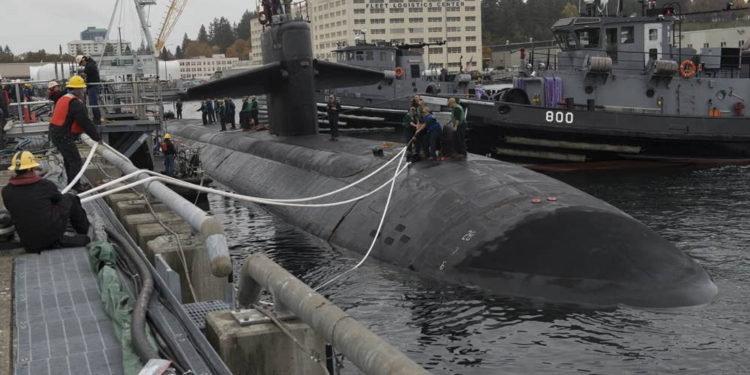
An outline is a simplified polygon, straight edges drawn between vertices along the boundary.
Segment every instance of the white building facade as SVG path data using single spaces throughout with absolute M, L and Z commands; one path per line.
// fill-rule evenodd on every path
M 701 48 L 742 48 L 747 44 L 750 37 L 750 27 L 734 27 L 732 28 L 711 29 L 694 31 L 684 31 L 682 34 L 682 47 L 693 48 L 700 52 Z
M 107 49 L 113 54 L 118 55 L 129 54 L 131 50 L 131 43 L 128 41 L 119 41 L 109 40 L 105 42 L 102 38 L 95 40 L 76 40 L 67 43 L 68 54 L 73 55 L 81 54 L 93 56 L 100 55 Z
M 409 44 L 447 41 L 445 45 L 424 47 L 424 51 L 427 68 L 446 68 L 450 71 L 481 69 L 482 55 L 481 5 L 480 0 L 442 1 L 408 0 L 311 0 L 309 13 L 312 31 L 313 53 L 316 58 L 324 60 L 334 61 L 337 57 L 331 52 L 340 46 L 355 45 L 355 40 L 362 39 L 371 42 L 382 40 L 396 44 Z M 256 65 L 262 62 L 262 51 L 260 51 L 260 26 L 255 19 L 251 27 L 252 45 L 251 59 Z
M 229 69 L 240 61 L 238 57 L 227 57 L 223 54 L 215 54 L 211 57 L 198 57 L 187 59 L 182 59 L 178 60 L 180 69 L 180 78 L 187 79 L 206 79 L 211 77 L 214 73 L 224 71 Z

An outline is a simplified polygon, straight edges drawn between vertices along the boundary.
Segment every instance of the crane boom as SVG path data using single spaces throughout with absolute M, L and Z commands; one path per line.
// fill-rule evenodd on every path
M 172 0 L 162 22 L 161 28 L 158 35 L 155 47 L 157 55 L 161 51 L 174 28 L 187 3 L 187 0 Z

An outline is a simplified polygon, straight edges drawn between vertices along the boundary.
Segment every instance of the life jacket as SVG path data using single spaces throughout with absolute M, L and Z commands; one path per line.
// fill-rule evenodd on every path
M 79 100 L 74 94 L 68 93 L 60 98 L 54 107 L 54 112 L 50 120 L 50 124 L 59 127 L 63 127 L 65 123 L 69 113 L 69 106 L 72 100 Z M 83 129 L 74 118 L 70 130 L 70 132 L 74 134 L 83 134 Z
M 161 150 L 162 152 L 166 152 L 168 148 L 167 142 L 165 141 L 164 140 L 161 144 Z

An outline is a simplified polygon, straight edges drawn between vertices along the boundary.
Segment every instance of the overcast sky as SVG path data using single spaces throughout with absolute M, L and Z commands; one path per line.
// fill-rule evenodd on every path
M 8 45 L 15 54 L 33 50 L 45 49 L 49 52 L 56 51 L 61 43 L 65 52 L 67 42 L 81 38 L 79 33 L 88 26 L 107 27 L 117 0 L 0 0 L 0 24 L 2 28 L 0 35 L 0 46 Z M 183 35 L 187 31 L 189 38 L 195 38 L 201 24 L 207 25 L 213 18 L 223 16 L 233 23 L 238 22 L 245 9 L 255 9 L 256 0 L 189 0 L 184 11 L 167 42 L 168 48 L 173 51 L 176 45 L 181 43 Z M 121 23 L 119 15 L 114 23 L 112 38 L 117 39 L 117 26 L 121 25 L 123 39 L 138 44 L 140 40 L 139 25 L 133 0 L 121 0 L 123 12 Z M 158 34 L 162 19 L 170 2 L 169 0 L 157 0 L 157 4 L 150 7 L 151 33 L 155 39 Z

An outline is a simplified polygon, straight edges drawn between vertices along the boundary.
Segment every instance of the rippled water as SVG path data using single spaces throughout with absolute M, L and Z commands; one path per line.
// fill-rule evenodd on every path
M 388 266 L 371 261 L 340 283 L 326 289 L 325 295 L 365 325 L 435 374 L 616 374 L 633 373 L 750 374 L 750 315 L 746 304 L 750 296 L 748 241 L 750 237 L 750 167 L 727 166 L 700 169 L 678 168 L 615 172 L 578 173 L 554 176 L 615 205 L 643 222 L 698 260 L 714 279 L 721 292 L 709 306 L 661 310 L 647 310 L 624 307 L 612 310 L 585 310 L 570 306 L 540 304 L 521 299 L 486 297 L 461 288 L 433 284 L 406 274 Z M 259 207 L 212 196 L 209 200 L 211 209 L 230 228 L 229 241 L 237 265 L 249 253 L 262 251 L 307 283 L 316 285 L 349 268 L 358 260 L 354 254 L 342 254 L 321 241 L 274 217 Z M 344 373 L 357 373 L 349 364 Z

